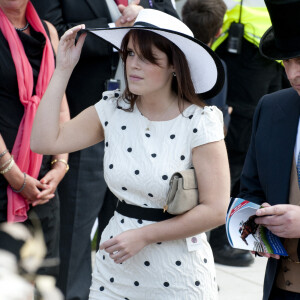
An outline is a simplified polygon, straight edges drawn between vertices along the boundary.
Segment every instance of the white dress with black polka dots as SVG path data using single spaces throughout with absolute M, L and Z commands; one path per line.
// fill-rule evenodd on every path
M 119 198 L 128 203 L 143 207 L 162 208 L 165 204 L 170 177 L 175 172 L 190 168 L 192 164 L 192 149 L 197 146 L 223 139 L 223 122 L 222 113 L 215 107 L 201 108 L 193 104 L 184 110 L 183 114 L 169 121 L 150 121 L 141 114 L 135 105 L 133 112 L 127 112 L 121 109 L 130 106 L 122 100 L 117 101 L 117 91 L 103 93 L 103 99 L 95 105 L 96 109 L 105 132 L 105 145 L 104 168 L 105 179 L 112 192 Z M 97 251 L 89 300 L 105 299 L 156 300 L 202 300 L 217 299 L 217 288 L 213 258 L 211 250 L 204 233 L 200 235 L 201 243 L 200 249 L 192 252 L 188 251 L 185 239 L 171 241 L 148 245 L 133 257 L 121 264 L 117 264 L 109 257 L 105 251 Z M 102 235 L 102 242 L 129 229 L 139 228 L 153 222 L 129 218 L 115 212 L 108 225 Z

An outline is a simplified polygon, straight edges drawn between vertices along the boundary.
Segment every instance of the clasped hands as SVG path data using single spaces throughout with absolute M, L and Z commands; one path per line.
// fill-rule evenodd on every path
M 264 226 L 270 230 L 274 234 L 282 238 L 300 238 L 300 206 L 289 204 L 280 204 L 272 206 L 267 203 L 263 203 L 262 208 L 258 209 L 256 213 L 257 217 L 255 220 L 256 223 Z M 278 255 L 263 253 L 258 253 L 261 255 L 267 257 L 272 257 L 278 259 L 281 257 Z
M 64 169 L 60 170 L 55 168 L 53 168 L 40 180 L 35 179 L 27 174 L 26 179 L 26 185 L 24 189 L 20 194 L 25 198 L 27 202 L 33 206 L 45 204 L 46 203 L 55 196 L 55 191 L 59 183 L 63 178 L 65 173 Z

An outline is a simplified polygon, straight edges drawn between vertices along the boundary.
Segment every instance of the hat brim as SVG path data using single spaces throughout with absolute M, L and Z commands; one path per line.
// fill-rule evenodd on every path
M 300 51 L 286 51 L 279 49 L 277 45 L 276 44 L 274 32 L 273 27 L 270 27 L 265 33 L 261 39 L 260 43 L 259 48 L 261 55 L 269 59 L 276 60 L 284 60 L 291 59 L 296 57 L 300 57 Z
M 158 34 L 166 38 L 178 46 L 185 55 L 188 62 L 192 80 L 196 93 L 200 95 L 204 99 L 208 99 L 217 95 L 223 87 L 225 75 L 224 74 L 224 70 L 221 62 L 217 55 L 206 45 L 194 38 L 179 32 L 153 27 L 146 27 L 126 27 L 104 28 L 88 28 L 84 30 L 92 33 L 111 44 L 119 50 L 121 46 L 121 43 L 125 35 L 132 29 L 145 30 L 149 30 Z

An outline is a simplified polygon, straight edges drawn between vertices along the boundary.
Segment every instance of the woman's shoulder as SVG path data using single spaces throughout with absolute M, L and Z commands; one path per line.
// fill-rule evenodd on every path
M 126 100 L 124 100 L 120 91 L 121 90 L 114 90 L 110 91 L 107 91 L 103 92 L 102 97 L 95 105 L 95 107 L 100 117 L 103 113 L 106 114 L 112 114 L 116 111 L 124 111 L 124 109 L 128 109 L 130 107 L 129 102 L 128 104 Z
M 221 111 L 215 106 L 205 106 L 203 107 L 192 104 L 186 109 L 187 111 L 188 112 L 193 114 L 193 118 L 195 122 L 199 121 L 200 119 L 205 122 L 205 121 L 210 122 L 215 122 L 219 123 L 219 122 L 223 123 L 223 115 Z

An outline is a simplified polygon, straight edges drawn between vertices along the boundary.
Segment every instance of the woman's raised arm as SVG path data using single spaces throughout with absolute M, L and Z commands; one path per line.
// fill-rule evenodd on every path
M 82 34 L 75 45 L 75 39 L 79 30 L 83 29 L 85 25 L 79 25 L 67 31 L 61 38 L 58 49 L 57 58 L 57 64 L 51 80 L 47 89 L 40 103 L 34 122 L 31 137 L 31 147 L 34 152 L 45 154 L 54 154 L 74 152 L 92 145 L 104 139 L 104 132 L 97 113 L 94 107 L 89 107 L 70 121 L 60 124 L 60 112 L 61 104 L 70 76 L 80 57 L 81 50 L 85 39 L 86 34 Z

